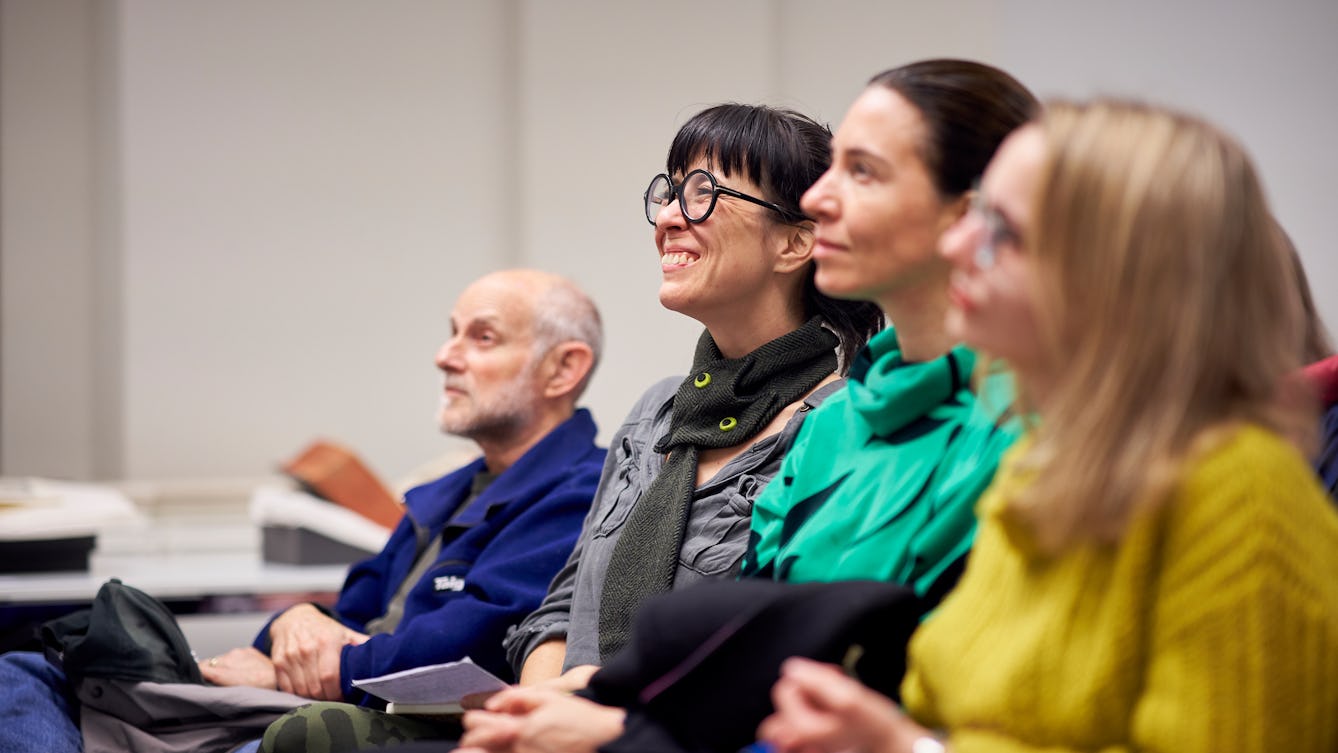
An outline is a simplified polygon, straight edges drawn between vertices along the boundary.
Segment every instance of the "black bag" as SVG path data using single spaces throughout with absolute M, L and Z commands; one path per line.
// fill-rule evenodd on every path
M 85 676 L 133 681 L 204 684 L 204 680 L 185 637 L 170 610 L 157 599 L 116 579 L 112 579 L 101 586 L 90 608 L 45 623 L 41 629 L 41 639 L 47 659 L 63 670 L 73 687 L 77 687 Z
M 275 690 L 240 686 L 213 686 L 204 681 L 188 644 L 173 615 L 160 601 L 113 578 L 101 587 L 90 608 L 43 624 L 40 632 L 47 659 L 63 669 L 80 704 L 79 719 L 85 753 L 228 753 L 244 742 L 259 738 L 270 723 L 286 712 L 311 700 Z
M 905 585 L 868 581 L 797 584 L 758 580 L 705 582 L 648 600 L 636 616 L 631 642 L 592 677 L 583 695 L 602 704 L 627 708 L 624 735 L 599 749 L 607 753 L 733 753 L 754 741 L 757 725 L 773 711 L 770 692 L 784 660 L 794 655 L 843 665 L 868 686 L 895 699 L 904 670 L 907 641 L 925 612 L 925 604 Z

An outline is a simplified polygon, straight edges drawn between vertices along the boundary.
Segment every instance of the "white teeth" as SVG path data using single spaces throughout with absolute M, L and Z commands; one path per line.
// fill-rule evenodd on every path
M 695 261 L 697 257 L 688 253 L 678 252 L 676 253 L 666 253 L 661 258 L 662 264 L 669 265 L 687 265 Z

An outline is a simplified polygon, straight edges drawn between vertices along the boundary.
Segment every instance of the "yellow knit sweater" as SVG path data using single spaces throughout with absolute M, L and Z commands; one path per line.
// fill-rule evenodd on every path
M 980 501 L 981 527 L 963 580 L 912 639 L 903 699 L 908 711 L 924 725 L 948 731 L 950 752 L 1103 751 L 1335 753 L 1338 749 L 1338 517 L 1301 455 L 1275 434 L 1248 426 L 1189 465 L 1177 491 L 1161 512 L 1135 519 L 1117 546 L 1077 545 L 1054 557 L 1037 554 L 1000 514 L 1004 500 L 1023 483 L 1007 458 L 994 484 Z

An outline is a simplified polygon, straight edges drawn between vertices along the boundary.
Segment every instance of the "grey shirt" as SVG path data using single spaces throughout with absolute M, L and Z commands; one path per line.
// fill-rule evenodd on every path
M 565 668 L 600 663 L 598 632 L 599 605 L 608 562 L 628 514 L 662 468 L 664 457 L 651 449 L 668 431 L 672 413 L 672 399 L 683 379 L 677 376 L 657 383 L 643 395 L 613 437 L 595 497 L 571 556 L 552 582 L 544 602 L 508 635 L 504 646 L 517 676 L 530 652 L 545 641 L 566 638 Z M 673 586 L 679 588 L 705 578 L 724 578 L 736 575 L 747 544 L 753 501 L 779 469 L 808 412 L 845 384 L 838 379 L 807 396 L 781 432 L 760 440 L 727 463 L 712 479 L 695 489 Z
M 430 568 L 436 564 L 444 543 L 441 533 L 433 538 L 430 531 L 419 524 L 410 515 L 409 519 L 414 528 L 418 552 L 414 565 L 398 587 L 384 614 L 368 622 L 363 630 L 366 634 L 373 635 L 393 633 L 402 621 L 405 607 L 410 593 Z M 451 517 L 455 519 L 462 515 L 498 476 L 484 469 L 476 473 L 472 481 L 470 494 L 457 508 Z

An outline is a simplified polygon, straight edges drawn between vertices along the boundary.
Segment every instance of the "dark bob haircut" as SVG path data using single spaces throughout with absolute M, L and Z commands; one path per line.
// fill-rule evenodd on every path
M 826 126 L 793 110 L 762 105 L 729 103 L 711 107 L 690 118 L 682 127 L 671 144 L 666 163 L 667 173 L 678 178 L 687 173 L 695 161 L 702 160 L 726 176 L 742 176 L 762 188 L 763 197 L 786 209 L 788 217 L 772 213 L 778 222 L 808 222 L 799 205 L 803 194 L 825 172 L 830 163 L 831 132 Z M 840 339 L 843 364 L 849 364 L 855 355 L 883 325 L 882 312 L 870 302 L 836 300 L 819 292 L 814 282 L 815 265 L 810 263 L 802 292 L 805 316 L 820 316 Z

